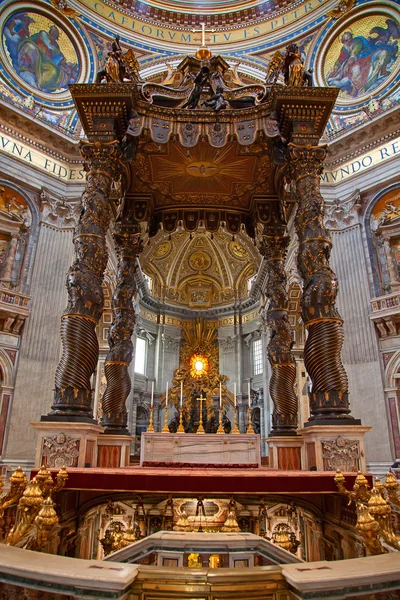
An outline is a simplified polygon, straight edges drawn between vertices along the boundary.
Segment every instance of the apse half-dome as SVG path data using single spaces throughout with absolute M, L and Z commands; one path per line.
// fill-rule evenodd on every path
M 249 282 L 256 273 L 260 262 L 260 257 L 257 250 L 244 233 L 234 237 L 223 229 L 213 234 L 199 228 L 195 236 L 182 229 L 170 235 L 162 231 L 154 238 L 144 252 L 140 260 L 144 272 L 150 279 L 153 297 L 160 299 L 170 304 L 183 306 L 196 310 L 229 305 L 248 298 Z

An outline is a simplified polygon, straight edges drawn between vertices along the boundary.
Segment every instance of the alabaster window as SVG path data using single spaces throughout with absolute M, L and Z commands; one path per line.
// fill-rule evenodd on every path
M 262 357 L 262 344 L 261 339 L 260 339 L 253 341 L 253 372 L 254 376 L 262 374 L 263 370 Z
M 143 278 L 147 285 L 150 293 L 152 293 L 153 289 L 153 279 L 149 276 L 147 274 L 143 273 Z
M 146 340 L 137 336 L 136 340 L 135 361 L 134 369 L 135 373 L 145 375 L 146 352 L 147 348 Z

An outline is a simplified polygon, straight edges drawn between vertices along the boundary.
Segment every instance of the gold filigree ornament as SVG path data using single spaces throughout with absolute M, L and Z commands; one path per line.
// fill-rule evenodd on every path
M 190 359 L 190 374 L 194 379 L 198 379 L 206 375 L 209 369 L 209 362 L 208 358 L 204 355 L 200 354 L 194 354 Z
M 388 546 L 397 550 L 400 550 L 400 536 L 394 531 L 392 517 L 393 513 L 392 508 L 398 506 L 398 484 L 392 473 L 388 473 L 385 483 L 381 482 L 379 478 L 375 478 L 374 486 L 370 491 L 367 479 L 359 472 L 354 483 L 353 491 L 349 491 L 345 486 L 345 478 L 339 470 L 334 477 L 339 492 L 349 498 L 349 504 L 355 502 L 357 510 L 357 522 L 356 527 L 363 541 L 367 555 L 375 555 L 387 552 L 387 548 L 381 543 L 384 542 Z

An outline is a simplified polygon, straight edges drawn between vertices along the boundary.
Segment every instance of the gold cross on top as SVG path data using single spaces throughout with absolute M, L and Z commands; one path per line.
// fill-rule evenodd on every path
M 205 46 L 206 45 L 205 34 L 207 32 L 213 33 L 217 30 L 213 29 L 206 29 L 206 25 L 203 21 L 201 24 L 200 22 L 201 29 L 192 29 L 193 34 L 194 33 L 198 33 L 198 32 L 202 34 L 202 39 L 201 46 Z

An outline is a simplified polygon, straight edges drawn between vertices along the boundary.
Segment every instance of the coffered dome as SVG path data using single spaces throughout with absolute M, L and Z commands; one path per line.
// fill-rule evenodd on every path
M 259 253 L 244 233 L 234 237 L 223 229 L 213 234 L 200 227 L 194 236 L 182 228 L 170 235 L 161 231 L 146 248 L 141 258 L 142 269 L 150 280 L 152 296 L 171 304 L 184 306 L 196 310 L 232 304 L 236 301 L 244 300 L 248 296 L 249 280 L 256 274 L 260 261 Z

